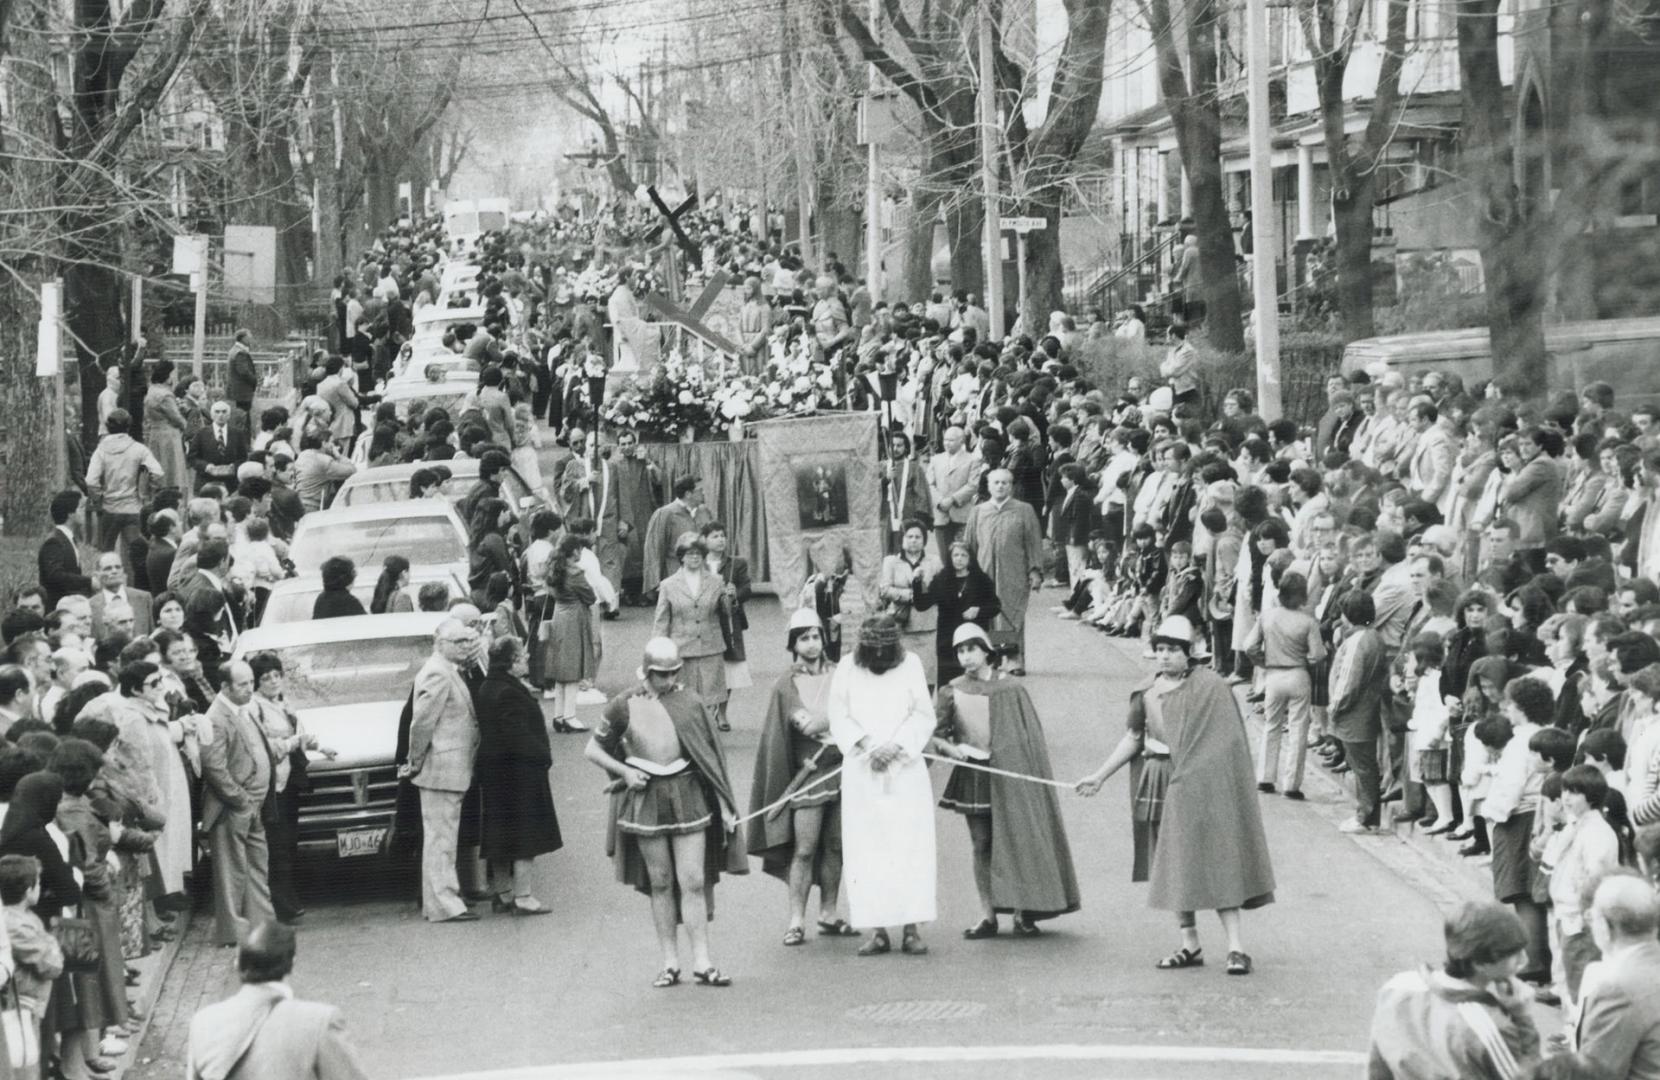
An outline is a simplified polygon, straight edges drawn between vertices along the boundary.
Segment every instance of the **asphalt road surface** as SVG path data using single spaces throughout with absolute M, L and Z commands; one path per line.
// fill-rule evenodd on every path
M 487 915 L 477 924 L 428 926 L 402 892 L 347 862 L 314 866 L 293 985 L 300 996 L 340 1005 L 365 1065 L 375 1077 L 871 1077 L 1220 1078 L 1324 1078 L 1360 1076 L 1374 991 L 1392 973 L 1440 956 L 1440 913 L 1451 892 L 1396 858 L 1397 840 L 1340 836 L 1336 795 L 1315 792 L 1304 805 L 1266 796 L 1262 806 L 1277 879 L 1277 904 L 1245 915 L 1245 936 L 1257 970 L 1247 978 L 1225 977 L 1223 940 L 1213 915 L 1200 916 L 1209 966 L 1174 973 L 1153 965 L 1178 944 L 1172 916 L 1146 907 L 1146 886 L 1131 885 L 1127 771 L 1092 800 L 1066 796 L 1062 806 L 1083 892 L 1082 911 L 1050 922 L 1040 939 L 966 942 L 959 933 L 977 919 L 967 828 L 955 814 L 939 813 L 940 921 L 925 930 L 932 954 L 859 959 L 856 941 L 811 938 L 803 949 L 779 945 L 787 921 L 784 885 L 758 871 L 720 883 L 712 932 L 715 961 L 736 981 L 730 989 L 649 987 L 658 961 L 646 898 L 617 883 L 604 850 L 604 777 L 582 758 L 583 736 L 556 736 L 552 784 L 566 847 L 537 861 L 534 892 L 558 913 L 533 920 Z M 1043 720 L 1058 776 L 1073 779 L 1094 768 L 1121 736 L 1127 693 L 1145 666 L 1139 644 L 1110 639 L 1047 614 L 1059 592 L 1034 597 L 1027 683 Z M 135 1076 L 182 1076 L 189 1015 L 235 988 L 232 952 L 210 948 L 200 919 L 157 1006 Z M 735 783 L 746 802 L 766 689 L 784 668 L 784 613 L 772 599 L 753 604 L 748 649 L 757 686 L 735 694 L 727 746 Z M 634 608 L 607 625 L 600 686 L 614 693 L 632 673 L 649 629 L 648 613 Z

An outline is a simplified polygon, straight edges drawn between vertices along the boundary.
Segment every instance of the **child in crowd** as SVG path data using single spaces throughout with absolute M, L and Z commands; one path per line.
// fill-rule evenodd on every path
M 1471 665 L 1466 691 L 1459 707 L 1462 733 L 1457 773 L 1466 817 L 1466 830 L 1448 835 L 1450 839 L 1470 842 L 1459 851 L 1464 856 L 1473 857 L 1492 853 L 1486 820 L 1479 811 L 1491 782 L 1499 752 L 1510 737 L 1509 725 L 1501 716 L 1501 703 L 1511 667 L 1504 657 L 1483 657 Z M 1495 747 L 1482 741 L 1477 728 L 1486 721 L 1497 721 L 1503 724 L 1502 738 Z M 1489 728 L 1489 733 L 1496 733 L 1497 728 Z
M 1459 824 L 1454 815 L 1449 769 L 1448 734 L 1450 722 L 1449 711 L 1441 693 L 1441 669 L 1444 659 L 1442 639 L 1436 634 L 1420 634 L 1412 643 L 1405 673 L 1415 680 L 1412 698 L 1412 710 L 1408 726 L 1410 744 L 1409 777 L 1423 784 L 1435 811 L 1435 824 L 1426 831 L 1426 835 L 1439 835 L 1454 832 Z
M 1548 686 L 1536 678 L 1526 677 L 1512 680 L 1506 687 L 1502 710 L 1512 729 L 1512 738 L 1501 751 L 1484 805 L 1484 814 L 1492 824 L 1492 873 L 1496 900 L 1511 906 L 1521 920 L 1527 936 L 1527 967 L 1518 977 L 1543 986 L 1550 978 L 1548 927 L 1544 908 L 1533 899 L 1533 865 L 1528 853 L 1545 774 L 1552 769 L 1556 749 L 1548 739 L 1549 757 L 1533 750 L 1532 740 L 1550 720 L 1555 698 Z M 1566 732 L 1557 732 L 1568 741 L 1570 757 L 1572 738 Z
M 1142 521 L 1134 527 L 1133 534 L 1137 555 L 1135 582 L 1137 599 L 1132 622 L 1125 629 L 1126 636 L 1134 635 L 1139 627 L 1150 643 L 1151 631 L 1156 625 L 1160 598 L 1169 576 L 1169 563 L 1165 552 L 1158 547 L 1156 533 L 1152 525 Z
M 1603 774 L 1591 765 L 1578 765 L 1546 781 L 1551 787 L 1560 789 L 1561 826 L 1546 843 L 1542 856 L 1542 867 L 1547 875 L 1552 917 L 1552 951 L 1557 960 L 1556 993 L 1572 1009 L 1579 1001 L 1581 978 L 1587 965 L 1600 957 L 1588 929 L 1581 900 L 1587 886 L 1620 865 L 1619 842 L 1601 810 L 1609 790 Z
M 0 856 L 0 901 L 4 906 L 4 917 L 13 965 L 10 984 L 19 1007 L 34 1030 L 38 1047 L 39 1029 L 52 993 L 54 981 L 62 974 L 64 959 L 59 943 L 32 908 L 41 898 L 40 863 L 33 856 L 13 855 Z

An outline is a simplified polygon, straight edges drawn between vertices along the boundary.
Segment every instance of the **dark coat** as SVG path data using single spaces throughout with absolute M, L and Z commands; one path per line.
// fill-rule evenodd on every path
M 538 700 L 522 682 L 503 671 L 491 671 L 475 697 L 480 740 L 473 769 L 483 798 L 482 854 L 489 860 L 527 859 L 558 850 L 563 844 L 547 776 L 553 760 L 546 726 Z
M 993 580 L 976 565 L 971 564 L 966 577 L 958 577 L 951 567 L 935 575 L 926 586 L 913 585 L 913 606 L 920 610 L 938 608 L 936 636 L 937 684 L 943 685 L 963 673 L 951 643 L 957 630 L 964 622 L 971 621 L 988 631 L 1001 609 Z M 965 619 L 963 612 L 971 608 L 979 608 L 974 619 Z
M 250 403 L 255 395 L 258 385 L 257 369 L 250 351 L 244 346 L 238 345 L 233 347 L 228 357 L 226 385 L 226 397 L 234 403 Z
M 75 543 L 55 527 L 43 542 L 38 552 L 37 565 L 39 581 L 46 594 L 45 603 L 48 611 L 53 610 L 59 599 L 66 595 L 81 595 L 90 596 L 93 586 L 91 578 L 83 573 Z
M 1054 501 L 1050 526 L 1050 538 L 1057 543 L 1074 546 L 1087 545 L 1094 523 L 1095 504 L 1087 491 L 1080 485 L 1069 497 L 1058 485 L 1053 495 Z
M 326 589 L 319 593 L 314 602 L 312 619 L 322 619 L 363 615 L 368 613 L 359 599 L 348 590 L 334 590 Z
M 177 551 L 176 542 L 151 539 L 146 556 L 146 568 L 153 595 L 164 592 Z
M 210 482 L 222 484 L 229 493 L 234 493 L 237 486 L 237 478 L 234 472 L 225 476 L 211 476 L 205 470 L 205 466 L 237 466 L 247 459 L 250 447 L 247 430 L 233 422 L 226 424 L 226 439 L 222 444 L 216 439 L 214 426 L 208 422 L 196 430 L 189 440 L 187 460 L 191 467 L 198 471 L 198 486 Z

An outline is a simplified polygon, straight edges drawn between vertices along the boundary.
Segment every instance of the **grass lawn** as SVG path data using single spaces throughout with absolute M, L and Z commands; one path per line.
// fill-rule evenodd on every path
M 23 586 L 36 583 L 37 577 L 37 554 L 40 543 L 39 538 L 0 536 L 0 609 L 9 610 L 14 592 Z

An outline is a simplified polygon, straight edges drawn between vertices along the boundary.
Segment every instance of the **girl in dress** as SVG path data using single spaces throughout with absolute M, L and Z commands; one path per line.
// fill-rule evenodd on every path
M 542 643 L 544 678 L 553 684 L 553 727 L 556 732 L 575 732 L 589 730 L 577 718 L 577 699 L 582 681 L 593 679 L 597 669 L 597 657 L 593 635 L 591 610 L 596 598 L 581 566 L 582 542 L 574 536 L 567 536 L 559 543 L 549 563 L 548 588 L 553 606 Z

